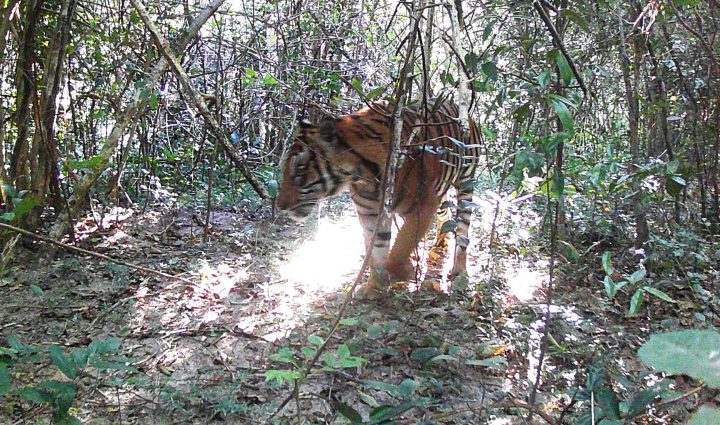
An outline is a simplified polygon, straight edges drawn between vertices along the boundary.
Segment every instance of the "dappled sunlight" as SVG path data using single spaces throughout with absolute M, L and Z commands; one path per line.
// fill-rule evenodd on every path
M 521 302 L 526 302 L 533 299 L 536 292 L 546 284 L 548 278 L 547 271 L 535 268 L 531 268 L 527 263 L 522 263 L 515 267 L 510 267 L 505 272 L 505 278 L 509 296 L 516 299 Z
M 213 266 L 204 260 L 199 270 L 201 281 L 199 287 L 210 293 L 217 299 L 222 299 L 226 298 L 237 283 L 247 279 L 247 274 L 246 269 L 242 269 L 223 263 Z
M 317 308 L 316 304 L 325 300 L 329 294 L 339 292 L 353 280 L 359 270 L 364 252 L 361 228 L 356 217 L 347 213 L 335 220 L 323 217 L 319 219 L 316 232 L 291 252 L 286 260 L 277 266 L 281 279 L 264 285 L 265 297 L 275 300 L 275 307 L 269 312 L 274 318 L 276 331 L 263 337 L 270 340 L 283 337 L 291 330 L 301 325 L 306 318 Z
M 286 284 L 301 293 L 310 294 L 319 292 L 324 293 L 336 291 L 346 284 L 357 272 L 364 253 L 364 245 L 362 231 L 357 218 L 346 213 L 339 220 L 333 220 L 324 217 L 319 219 L 316 233 L 291 253 L 288 260 L 279 266 L 279 271 Z

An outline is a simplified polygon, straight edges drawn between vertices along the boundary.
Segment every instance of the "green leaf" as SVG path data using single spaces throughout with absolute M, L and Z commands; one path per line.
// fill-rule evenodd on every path
M 398 388 L 398 392 L 401 397 L 405 398 L 410 396 L 414 393 L 421 387 L 420 383 L 414 380 L 410 379 L 405 379 L 399 384 Z
M 10 221 L 14 220 L 15 216 L 15 213 L 13 212 L 8 212 L 1 215 L 0 214 L 0 218 L 1 220 L 10 222 Z
M 301 378 L 302 375 L 298 372 L 286 370 L 267 370 L 265 373 L 266 377 L 266 381 L 276 381 L 280 386 L 285 381 L 293 381 L 297 379 Z
M 491 21 L 484 29 L 483 34 L 483 41 L 487 41 L 492 34 L 494 29 L 495 21 Z
M 70 357 L 66 354 L 62 347 L 57 345 L 53 345 L 48 348 L 50 358 L 53 362 L 63 374 L 71 380 L 76 378 L 76 368 L 74 363 Z
M 559 51 L 555 56 L 555 61 L 557 65 L 560 72 L 561 77 L 565 85 L 569 85 L 571 82 L 574 76 L 571 69 L 569 64 L 564 55 Z
M 387 91 L 387 87 L 383 86 L 381 86 L 373 89 L 368 92 L 366 97 L 370 100 L 375 100 L 382 97 L 385 93 Z
M 681 331 L 652 335 L 648 341 L 640 348 L 638 354 L 643 361 L 654 368 L 669 374 L 685 374 L 702 381 L 712 388 L 720 388 L 720 359 L 718 355 L 718 347 L 720 347 L 720 333 L 713 330 L 685 330 Z
M 338 368 L 353 368 L 361 366 L 366 360 L 361 357 L 357 357 L 351 356 L 342 358 L 333 365 L 333 367 Z
M 448 361 L 457 362 L 458 358 L 451 356 L 452 355 L 441 354 L 430 359 L 430 362 L 435 363 L 435 362 L 444 361 Z
M 574 11 L 570 9 L 563 9 L 562 14 L 568 18 L 572 22 L 579 26 L 584 32 L 589 33 L 591 32 L 588 24 L 584 17 Z
M 51 395 L 44 392 L 35 387 L 26 387 L 20 390 L 20 395 L 24 398 L 30 401 L 35 403 L 40 404 L 48 403 L 52 401 Z
M 635 315 L 638 312 L 644 298 L 644 291 L 642 288 L 638 288 L 634 293 L 631 298 L 630 306 L 629 308 L 628 315 L 631 316 Z
M 353 77 L 350 83 L 351 83 L 352 87 L 359 93 L 364 95 L 364 91 L 362 86 L 362 82 L 357 77 Z
M 512 115 L 517 122 L 521 123 L 530 116 L 530 104 L 529 102 L 522 105 L 515 109 L 512 113 Z
M 474 52 L 468 52 L 465 56 L 465 62 L 467 69 L 471 72 L 469 73 L 474 74 L 477 72 L 478 68 L 479 60 L 479 56 Z
M 324 339 L 320 337 L 315 335 L 312 335 L 308 337 L 308 342 L 312 344 L 317 346 L 321 346 L 324 342 Z
M 42 289 L 38 286 L 33 284 L 31 286 L 30 284 L 30 289 L 33 294 L 39 298 L 43 298 L 44 293 Z
M 564 130 L 572 131 L 574 128 L 574 121 L 572 115 L 565 102 L 555 98 L 552 98 L 551 101 L 552 107 L 558 116 L 563 126 Z
M 687 184 L 686 180 L 682 176 L 676 175 L 671 175 L 666 181 L 665 188 L 667 193 L 671 196 L 675 197 L 679 195 L 686 186 Z
M 616 395 L 612 389 L 603 387 L 596 392 L 596 399 L 605 414 L 609 419 L 616 420 L 620 419 L 620 412 L 619 401 Z
M 339 401 L 333 401 L 332 404 L 335 410 L 341 415 L 348 420 L 353 424 L 362 424 L 363 422 L 362 415 L 353 408 L 346 404 Z
M 646 274 L 646 268 L 642 267 L 636 271 L 631 275 L 626 277 L 626 278 L 631 284 L 635 284 L 639 282 L 645 278 Z
M 15 190 L 13 186 L 6 183 L 4 183 L 0 185 L 0 188 L 11 198 L 17 197 L 16 196 Z
M 429 347 L 427 348 L 420 348 L 413 351 L 410 356 L 412 360 L 424 363 L 428 361 L 437 355 L 441 354 L 437 348 L 433 347 Z
M 37 199 L 32 197 L 22 199 L 23 200 L 18 203 L 15 206 L 13 211 L 16 217 L 21 217 L 32 209 L 41 204 Z
M 610 277 L 609 275 L 606 275 L 604 279 L 604 285 L 605 291 L 608 297 L 612 299 L 616 295 L 618 288 L 616 284 L 614 282 Z
M 379 404 L 375 399 L 375 398 L 368 394 L 358 390 L 358 394 L 360 398 L 364 403 L 373 408 L 378 408 Z
M 490 61 L 491 62 L 487 62 L 482 65 L 482 69 L 483 73 L 487 76 L 490 81 L 497 81 L 498 77 L 498 71 L 497 66 L 494 62 Z
M 9 372 L 5 364 L 0 363 L 0 396 L 6 394 L 11 388 L 11 383 L 9 377 Z
M 88 346 L 88 350 L 90 354 L 110 354 L 117 353 L 121 344 L 121 339 L 114 337 L 110 337 L 104 340 L 93 340 Z
M 399 394 L 398 387 L 395 385 L 387 383 L 380 381 L 371 381 L 363 381 L 363 386 L 367 389 L 372 389 L 384 391 L 393 396 L 398 396 Z
M 88 353 L 87 349 L 83 347 L 80 347 L 73 350 L 71 354 L 72 360 L 75 367 L 80 369 L 84 368 L 87 364 L 88 360 Z
M 720 424 L 720 409 L 714 408 L 707 405 L 703 405 L 692 417 L 688 423 L 688 425 L 709 425 Z
M 341 325 L 348 326 L 353 326 L 357 325 L 359 321 L 358 320 L 357 318 L 345 318 L 347 319 L 343 319 L 339 322 Z
M 279 82 L 275 77 L 268 73 L 265 73 L 262 82 L 264 86 L 273 86 L 278 84 Z
M 342 358 L 346 358 L 351 356 L 351 353 L 349 348 L 348 345 L 343 343 L 338 346 L 337 351 L 339 357 Z
M 602 256 L 601 258 L 603 270 L 605 271 L 606 275 L 611 276 L 614 272 L 614 270 L 611 263 L 611 252 L 609 251 L 605 251 Z
M 502 369 L 507 363 L 506 358 L 501 356 L 496 356 L 483 359 L 467 359 L 465 362 L 466 364 L 474 366 L 480 366 L 487 367 L 498 370 Z
M 52 380 L 43 382 L 39 386 L 41 390 L 51 394 L 55 408 L 55 412 L 53 414 L 53 419 L 56 423 L 67 419 L 68 412 L 71 407 L 77 393 L 77 387 L 74 383 Z
M 668 295 L 662 291 L 658 289 L 652 287 L 646 286 L 644 286 L 643 289 L 653 295 L 663 300 L 668 302 L 675 303 L 675 301 Z
M 404 402 L 396 406 L 388 408 L 386 406 L 385 408 L 381 407 L 371 412 L 371 418 L 375 420 L 375 423 L 381 423 L 400 415 L 413 408 L 423 403 L 423 399 L 413 399 Z

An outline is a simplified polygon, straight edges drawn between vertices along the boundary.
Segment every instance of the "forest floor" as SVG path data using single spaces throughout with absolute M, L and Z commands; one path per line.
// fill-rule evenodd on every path
M 469 260 L 470 288 L 457 281 L 449 292 L 436 258 L 432 257 L 424 290 L 397 288 L 385 299 L 373 302 L 351 301 L 339 328 L 310 375 L 296 388 L 292 383 L 328 333 L 362 261 L 361 230 L 349 208 L 333 205 L 318 218 L 301 225 L 283 218 L 271 219 L 267 210 L 215 211 L 208 243 L 203 241 L 203 230 L 189 209 L 145 213 L 116 207 L 76 226 L 83 248 L 191 280 L 192 285 L 82 255 L 60 252 L 51 263 L 38 262 L 37 247 L 17 249 L 15 261 L 0 282 L 3 295 L 0 324 L 3 337 L 16 337 L 0 358 L 18 356 L 23 358 L 10 369 L 13 388 L 50 388 L 41 382 L 70 380 L 57 354 L 47 356 L 48 347 L 58 344 L 67 354 L 85 347 L 91 358 L 73 381 L 79 385 L 69 412 L 86 423 L 264 423 L 271 417 L 277 423 L 351 423 L 346 418 L 376 422 L 455 424 L 576 423 L 590 404 L 577 395 L 597 363 L 605 365 L 619 393 L 627 397 L 658 380 L 637 357 L 637 350 L 651 332 L 717 323 L 717 297 L 676 299 L 674 304 L 650 297 L 635 317 L 626 316 L 629 295 L 608 299 L 603 290 L 602 243 L 576 246 L 580 257 L 554 276 L 548 343 L 535 403 L 541 410 L 529 419 L 528 397 L 535 382 L 545 314 L 550 259 L 529 232 L 541 219 L 530 209 L 509 201 L 495 220 L 497 244 L 488 248 L 493 215 L 491 203 L 480 204 L 487 211 L 477 214 Z M 634 423 L 682 423 L 699 401 L 679 377 L 666 399 L 682 397 L 646 411 Z M 51 404 L 34 404 L 21 397 L 5 395 L 0 406 L 0 424 L 50 421 Z M 611 248 L 631 260 L 627 245 Z M 712 291 L 710 280 L 701 284 Z M 558 256 L 557 264 L 569 262 Z

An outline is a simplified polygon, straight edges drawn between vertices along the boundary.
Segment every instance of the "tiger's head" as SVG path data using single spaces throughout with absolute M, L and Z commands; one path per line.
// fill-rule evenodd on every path
M 326 119 L 318 126 L 314 125 L 307 121 L 300 122 L 293 137 L 293 141 L 285 157 L 283 167 L 283 179 L 276 201 L 277 208 L 288 211 L 293 219 L 301 221 L 308 217 L 321 199 L 337 194 L 343 189 L 348 180 L 348 173 L 340 167 L 337 150 L 338 140 L 337 119 Z

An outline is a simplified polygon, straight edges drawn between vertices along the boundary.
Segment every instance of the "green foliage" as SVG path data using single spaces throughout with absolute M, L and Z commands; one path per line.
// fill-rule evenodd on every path
M 688 425 L 705 425 L 716 424 L 720 423 L 720 409 L 707 406 L 701 406 L 695 416 L 694 414 L 688 423 Z
M 611 299 L 615 297 L 619 290 L 626 287 L 633 291 L 630 302 L 627 314 L 630 316 L 636 315 L 643 303 L 645 293 L 648 293 L 667 302 L 676 303 L 671 297 L 661 290 L 649 285 L 640 285 L 646 278 L 646 269 L 642 266 L 630 275 L 623 275 L 623 279 L 617 282 L 612 278 L 615 272 L 612 266 L 611 259 L 611 252 L 605 251 L 602 256 L 602 267 L 606 274 L 603 281 L 606 295 Z
M 632 423 L 633 419 L 645 413 L 647 408 L 655 398 L 669 394 L 669 382 L 662 382 L 650 388 L 644 388 L 645 384 L 641 379 L 636 385 L 622 378 L 622 384 L 629 393 L 624 397 L 612 383 L 604 366 L 600 364 L 595 364 L 588 369 L 584 387 L 573 393 L 576 400 L 586 402 L 595 402 L 582 412 L 574 423 L 576 425 L 615 424 Z M 590 421 L 594 414 L 596 422 Z
M 269 356 L 269 360 L 280 363 L 288 364 L 292 366 L 291 370 L 281 370 L 273 369 L 265 371 L 266 381 L 275 381 L 279 386 L 288 381 L 303 380 L 305 377 L 303 373 L 305 366 L 303 359 L 307 362 L 311 361 L 315 357 L 317 348 L 309 346 L 301 346 L 300 351 L 301 357 L 293 350 L 283 347 L 276 353 Z M 341 344 L 333 351 L 327 351 L 319 358 L 323 365 L 321 369 L 329 372 L 338 369 L 358 367 L 367 361 L 361 357 L 353 356 L 350 347 L 346 344 Z M 315 335 L 308 336 L 308 343 L 318 348 L 326 344 L 323 338 Z M 344 325 L 349 326 L 353 326 L 357 323 L 357 319 L 345 319 Z
M 715 388 L 720 388 L 720 361 L 718 361 L 718 347 L 720 347 L 720 333 L 713 330 L 684 330 L 680 331 L 652 335 L 648 341 L 639 349 L 638 354 L 643 361 L 653 367 L 669 374 L 685 374 L 704 382 L 709 386 Z
M 4 355 L 8 359 L 6 364 L 0 362 L 0 396 L 19 396 L 33 403 L 49 406 L 52 410 L 53 423 L 62 424 L 80 424 L 79 420 L 70 413 L 77 396 L 79 387 L 78 380 L 85 378 L 101 381 L 103 377 L 96 377 L 99 371 L 117 370 L 129 372 L 136 372 L 131 365 L 136 359 L 118 356 L 121 340 L 113 337 L 102 340 L 94 340 L 86 347 L 75 347 L 69 355 L 61 346 L 51 345 L 45 349 L 38 346 L 25 344 L 13 336 L 7 336 L 8 347 L 0 347 L 0 355 Z M 34 385 L 21 386 L 12 382 L 10 378 L 10 370 L 22 364 L 35 363 L 47 363 L 48 359 L 67 379 L 67 381 L 51 380 L 43 380 Z M 22 373 L 13 375 L 18 379 L 23 379 Z M 88 373 L 89 368 L 95 369 L 95 374 Z

